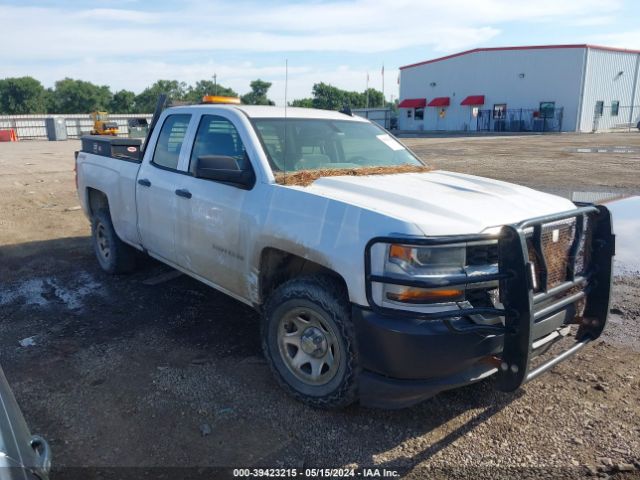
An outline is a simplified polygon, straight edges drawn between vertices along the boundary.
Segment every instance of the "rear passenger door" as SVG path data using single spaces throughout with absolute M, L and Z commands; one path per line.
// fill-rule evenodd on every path
M 176 263 L 175 238 L 176 208 L 178 197 L 175 192 L 180 178 L 186 175 L 184 154 L 188 137 L 189 126 L 192 118 L 192 114 L 171 114 L 164 119 L 153 152 L 149 152 L 150 158 L 146 155 L 138 174 L 136 189 L 136 202 L 138 217 L 138 228 L 143 246 L 153 255 L 171 263 Z

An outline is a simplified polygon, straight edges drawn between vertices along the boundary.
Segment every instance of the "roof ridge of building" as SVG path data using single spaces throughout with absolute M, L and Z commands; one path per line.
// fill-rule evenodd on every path
M 441 61 L 461 56 L 475 53 L 493 51 L 525 50 L 542 49 L 555 49 L 584 48 L 598 50 L 613 51 L 637 54 L 640 54 L 640 50 L 628 49 L 590 44 L 582 43 L 584 44 L 563 44 L 541 45 L 519 46 L 493 47 L 481 47 L 468 50 L 445 56 L 406 65 L 399 67 L 400 70 L 419 66 L 427 64 Z

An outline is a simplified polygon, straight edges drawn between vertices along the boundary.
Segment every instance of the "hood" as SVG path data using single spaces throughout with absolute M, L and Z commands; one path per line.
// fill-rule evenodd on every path
M 570 200 L 517 185 L 481 177 L 444 171 L 434 171 L 426 173 L 413 173 L 386 175 L 329 177 L 318 179 L 311 185 L 303 188 L 305 191 L 354 205 L 414 224 L 426 235 L 449 235 L 481 232 L 487 228 L 512 223 L 539 216 L 570 210 L 576 208 Z

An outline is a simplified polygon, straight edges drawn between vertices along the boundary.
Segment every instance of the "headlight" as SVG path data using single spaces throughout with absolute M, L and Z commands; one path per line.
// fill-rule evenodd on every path
M 455 246 L 441 246 L 419 247 L 396 244 L 390 244 L 384 268 L 386 275 L 409 277 L 413 280 L 427 280 L 437 283 L 440 278 L 443 284 L 443 288 L 421 288 L 398 285 L 385 284 L 384 291 L 384 297 L 388 300 L 399 302 L 415 304 L 426 304 L 465 301 L 464 287 L 457 286 L 453 287 L 444 286 L 447 280 L 453 275 L 464 274 L 466 261 L 466 249 L 465 245 Z

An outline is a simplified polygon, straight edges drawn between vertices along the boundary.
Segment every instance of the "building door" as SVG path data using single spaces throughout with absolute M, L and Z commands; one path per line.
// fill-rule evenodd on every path
M 402 110 L 404 117 L 404 124 L 407 130 L 419 130 L 423 129 L 424 108 L 407 108 Z

